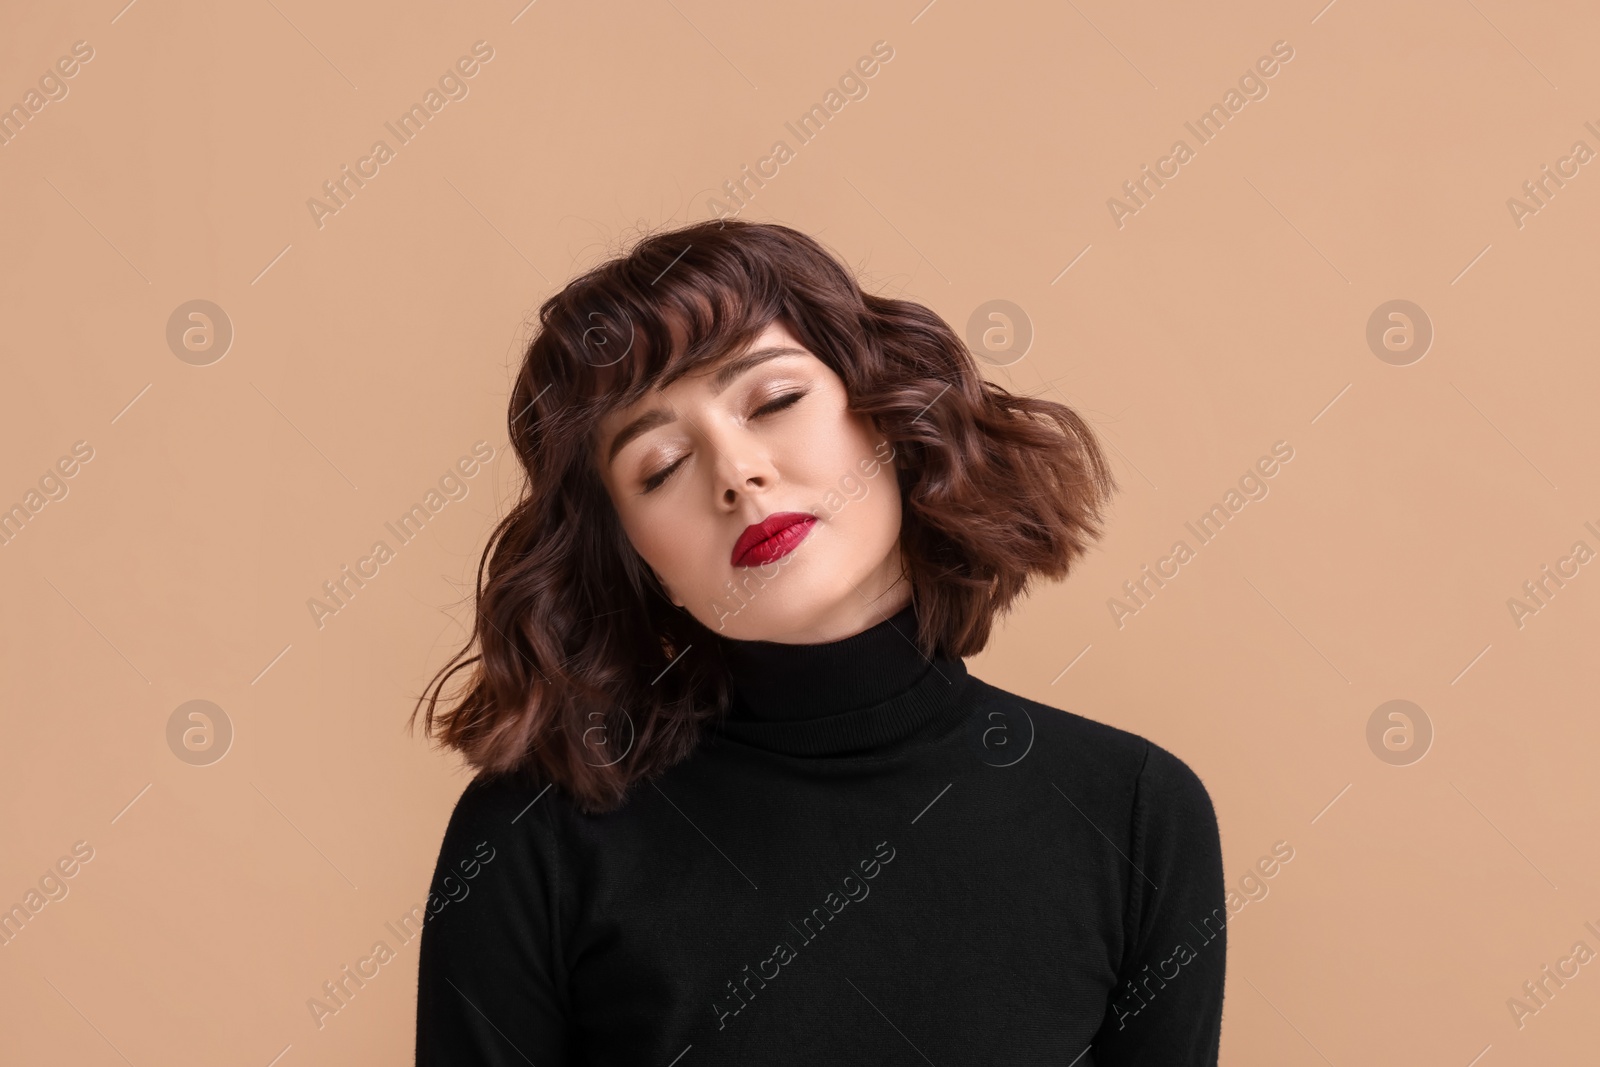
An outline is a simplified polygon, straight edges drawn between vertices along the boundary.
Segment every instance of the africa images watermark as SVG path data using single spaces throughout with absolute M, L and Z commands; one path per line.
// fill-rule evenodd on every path
M 0 946 L 7 947 L 22 931 L 49 903 L 63 900 L 71 890 L 67 880 L 75 877 L 83 865 L 94 859 L 94 848 L 86 841 L 81 840 L 74 843 L 70 855 L 62 855 L 38 880 L 38 889 L 30 887 L 22 899 L 0 914 Z
M 70 491 L 68 481 L 79 473 L 82 465 L 90 462 L 95 454 L 92 445 L 84 439 L 72 444 L 71 454 L 59 457 L 52 468 L 47 468 L 37 481 L 38 489 L 30 488 L 19 501 L 0 511 L 0 546 L 8 545 L 20 534 L 27 524 L 51 502 L 64 500 Z
M 465 499 L 471 490 L 466 480 L 475 477 L 495 456 L 495 449 L 484 440 L 473 443 L 471 456 L 463 456 L 437 480 L 437 488 L 430 487 L 420 503 L 415 503 L 397 519 L 383 524 L 400 546 L 411 543 L 422 531 L 430 519 L 443 510 L 448 503 Z M 381 567 L 396 558 L 396 552 L 384 539 L 375 541 L 368 555 L 359 558 L 352 569 L 350 564 L 343 565 L 336 579 L 325 581 L 322 588 L 327 602 L 314 596 L 307 599 L 306 605 L 313 623 L 319 631 L 324 628 L 326 618 L 341 612 L 365 585 L 381 573 Z
M 386 921 L 384 927 L 400 947 L 408 944 L 422 933 L 424 923 L 452 902 L 464 900 L 471 891 L 466 883 L 477 876 L 484 866 L 495 858 L 496 852 L 485 840 L 475 845 L 473 857 L 459 860 L 460 879 L 452 872 L 439 880 L 439 889 L 431 893 L 425 904 L 416 904 L 395 921 Z M 359 959 L 352 965 L 345 965 L 335 978 L 324 981 L 321 994 L 307 999 L 306 1006 L 319 1030 L 323 1028 L 327 1018 L 342 1011 L 367 982 L 379 976 L 382 966 L 396 958 L 397 952 L 386 940 L 380 939 L 374 942 L 368 955 Z
M 1571 952 L 1567 956 L 1557 959 L 1554 965 L 1542 965 L 1539 978 L 1522 983 L 1522 997 L 1513 996 L 1507 999 L 1506 1006 L 1518 1030 L 1524 1029 L 1528 1017 L 1535 1015 L 1544 1009 L 1566 983 L 1579 975 L 1581 968 L 1596 957 L 1596 952 L 1582 939 L 1573 944 Z M 1600 938 L 1600 929 L 1592 919 L 1584 923 L 1586 931 Z
M 1596 152 L 1582 140 L 1575 140 L 1568 155 L 1557 158 L 1553 172 L 1550 164 L 1542 164 L 1540 177 L 1523 182 L 1522 187 L 1527 201 L 1508 196 L 1506 203 L 1512 222 L 1518 230 L 1524 229 L 1526 217 L 1538 214 L 1565 184 L 1564 179 L 1570 180 L 1580 174 L 1580 168 L 1595 158 Z M 1600 139 L 1600 131 L 1592 121 L 1585 121 L 1584 128 Z
M 1166 985 L 1181 975 L 1183 967 L 1199 958 L 1201 949 L 1222 935 L 1229 921 L 1251 903 L 1264 900 L 1271 891 L 1265 880 L 1275 877 L 1295 856 L 1294 848 L 1284 839 L 1273 844 L 1270 854 L 1261 856 L 1252 869 L 1240 879 L 1238 889 L 1229 887 L 1224 906 L 1201 918 L 1199 926 L 1188 923 L 1197 935 L 1195 939 L 1179 941 L 1168 956 L 1157 963 L 1154 973 L 1147 963 L 1140 974 L 1126 978 L 1124 994 L 1113 1002 L 1119 1030 L 1126 1028 L 1127 1020 L 1142 1012 Z
M 8 146 L 49 104 L 65 100 L 71 90 L 66 80 L 74 77 L 81 71 L 81 65 L 90 62 L 96 56 L 93 47 L 85 39 L 73 42 L 70 55 L 63 55 L 56 60 L 52 69 L 48 67 L 37 81 L 38 89 L 29 88 L 20 101 L 15 102 L 0 113 L 0 147 Z
M 1273 445 L 1270 455 L 1263 455 L 1238 480 L 1238 489 L 1230 488 L 1220 502 L 1214 504 L 1194 522 L 1186 522 L 1185 527 L 1202 547 L 1216 538 L 1231 519 L 1243 511 L 1248 503 L 1265 499 L 1270 491 L 1267 481 L 1280 471 L 1279 463 L 1286 464 L 1294 458 L 1294 449 L 1288 442 L 1281 440 Z M 1116 597 L 1107 598 L 1107 607 L 1118 629 L 1123 629 L 1127 619 L 1145 609 L 1160 588 L 1180 573 L 1181 567 L 1196 557 L 1198 550 L 1181 539 L 1174 543 L 1168 554 L 1155 562 L 1153 572 L 1150 564 L 1145 564 L 1138 580 L 1124 580 L 1123 588 L 1127 601 Z
M 830 88 L 819 103 L 815 103 L 796 120 L 798 124 L 785 121 L 784 126 L 795 138 L 799 147 L 808 144 L 820 134 L 830 120 L 844 109 L 848 103 L 865 99 L 869 91 L 865 80 L 874 77 L 895 55 L 894 48 L 882 39 L 873 44 L 871 54 L 861 57 L 837 79 L 837 89 Z M 723 181 L 722 190 L 732 205 L 714 197 L 708 198 L 707 208 L 718 220 L 737 216 L 756 195 L 749 185 L 753 182 L 758 190 L 780 173 L 781 167 L 796 158 L 797 152 L 781 139 L 773 143 L 768 154 L 757 161 L 753 172 L 749 164 L 741 165 L 741 177 Z
M 357 160 L 353 171 L 349 164 L 341 164 L 339 177 L 323 182 L 323 190 L 328 203 L 314 196 L 307 199 L 306 206 L 317 229 L 324 229 L 326 217 L 338 214 L 367 182 L 381 174 L 381 167 L 396 158 L 398 147 L 410 143 L 449 102 L 464 100 L 470 92 L 467 80 L 480 73 L 480 63 L 485 64 L 494 58 L 494 48 L 480 39 L 472 45 L 471 54 L 462 56 L 437 79 L 437 88 L 429 87 L 420 103 L 414 103 L 393 122 L 385 122 L 384 126 L 397 141 L 396 148 L 381 138 L 373 142 L 368 154 Z
M 830 889 L 822 904 L 813 907 L 797 927 L 791 920 L 790 925 L 799 936 L 795 939 L 801 947 L 810 944 L 850 903 L 865 900 L 872 888 L 866 883 L 880 874 L 883 867 L 894 860 L 897 852 L 886 840 L 874 846 L 875 859 L 861 859 L 858 864 L 860 875 L 852 871 L 841 879 L 842 892 Z M 729 1019 L 743 1011 L 767 983 L 781 975 L 783 967 L 798 957 L 798 949 L 786 938 L 775 945 L 770 955 L 758 964 L 755 971 L 747 964 L 742 969 L 743 976 L 737 985 L 733 979 L 726 982 L 731 1004 L 713 1000 L 711 1007 L 718 1021 L 718 1030 L 724 1029 Z M 757 989 L 750 988 L 752 981 L 756 983 Z
M 1580 574 L 1580 567 L 1595 558 L 1595 551 L 1582 539 L 1574 542 L 1568 554 L 1557 559 L 1553 566 L 1549 563 L 1543 564 L 1539 575 L 1522 583 L 1524 598 L 1514 596 L 1507 599 L 1507 608 L 1517 629 L 1523 629 L 1528 618 L 1539 613 L 1566 583 Z M 1599 539 L 1600 533 L 1592 521 L 1586 521 L 1583 526 Z
M 1261 56 L 1238 80 L 1238 89 L 1229 88 L 1219 103 L 1215 103 L 1193 122 L 1185 121 L 1184 126 L 1196 139 L 1198 147 L 1210 143 L 1249 102 L 1264 100 L 1269 91 L 1266 81 L 1280 72 L 1280 63 L 1286 64 L 1294 58 L 1294 50 L 1286 41 L 1280 40 L 1273 43 L 1270 55 Z M 1195 158 L 1196 150 L 1181 138 L 1174 141 L 1168 154 L 1156 160 L 1153 171 L 1149 164 L 1142 165 L 1140 178 L 1122 183 L 1127 202 L 1112 196 L 1106 201 L 1111 220 L 1119 230 L 1123 228 L 1127 217 L 1137 214 L 1166 182 L 1177 177 L 1183 166 Z

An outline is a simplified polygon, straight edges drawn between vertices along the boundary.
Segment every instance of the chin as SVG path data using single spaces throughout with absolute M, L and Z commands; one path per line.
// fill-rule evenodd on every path
M 812 581 L 803 589 L 769 589 L 766 598 L 751 603 L 741 615 L 747 622 L 748 633 L 740 636 L 749 639 L 811 644 L 838 639 L 816 636 L 837 624 L 841 618 L 851 616 L 866 603 L 849 581 L 821 582 Z M 833 575 L 843 574 L 843 570 L 832 570 Z M 734 622 L 729 619 L 729 630 Z
M 791 633 L 804 627 L 810 619 L 810 613 L 798 610 L 794 606 L 777 604 L 775 595 L 770 592 L 765 596 L 751 601 L 727 614 L 715 615 L 707 624 L 709 629 L 722 636 L 740 640 L 754 640 L 783 641 Z

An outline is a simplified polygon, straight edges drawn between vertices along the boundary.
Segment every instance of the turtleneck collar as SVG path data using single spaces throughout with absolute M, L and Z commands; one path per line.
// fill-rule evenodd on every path
M 717 732 L 737 742 L 793 756 L 885 755 L 907 745 L 922 733 L 954 722 L 962 713 L 961 698 L 968 676 L 962 660 L 925 656 L 916 645 L 917 618 L 914 603 L 862 632 L 833 642 L 798 644 L 717 637 L 734 689 L 733 703 Z

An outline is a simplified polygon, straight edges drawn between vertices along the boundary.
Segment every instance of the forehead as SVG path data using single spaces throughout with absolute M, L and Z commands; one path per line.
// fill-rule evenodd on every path
M 781 323 L 774 321 L 748 342 L 731 350 L 686 374 L 664 387 L 656 386 L 649 394 L 629 405 L 615 408 L 603 415 L 598 424 L 601 440 L 607 440 L 613 432 L 644 412 L 658 406 L 660 398 L 673 392 L 710 388 L 716 389 L 715 375 L 730 363 L 757 349 L 780 345 L 804 348 Z

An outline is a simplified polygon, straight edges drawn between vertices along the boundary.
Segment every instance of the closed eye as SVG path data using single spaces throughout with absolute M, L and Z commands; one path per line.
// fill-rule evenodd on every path
M 751 417 L 756 418 L 775 413 L 790 407 L 807 394 L 803 390 L 783 395 L 757 409 Z M 642 493 L 647 494 L 660 487 L 682 464 L 687 456 L 681 458 L 666 468 L 649 477 L 644 481 Z
M 805 391 L 799 391 L 782 396 L 763 406 L 753 413 L 753 417 L 759 417 L 791 406 L 805 395 Z
M 660 486 L 684 461 L 688 457 L 683 457 L 658 473 L 647 478 L 644 483 L 643 493 L 650 493 Z

